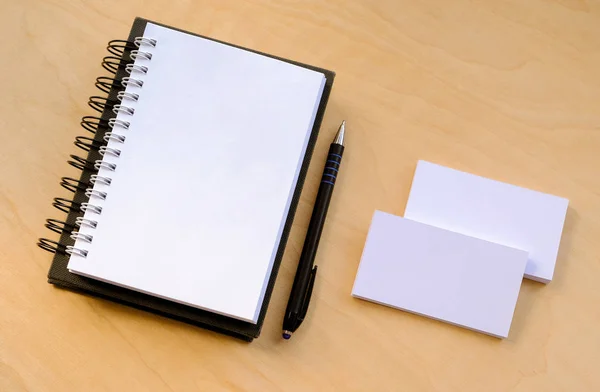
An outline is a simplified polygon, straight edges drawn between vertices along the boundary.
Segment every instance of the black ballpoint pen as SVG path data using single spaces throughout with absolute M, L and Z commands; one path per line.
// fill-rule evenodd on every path
M 303 321 L 308 309 L 316 275 L 317 267 L 313 265 L 334 187 L 336 179 L 340 166 L 344 149 L 345 120 L 343 121 L 330 147 L 321 182 L 318 191 L 295 277 L 283 321 L 283 339 L 289 339 Z

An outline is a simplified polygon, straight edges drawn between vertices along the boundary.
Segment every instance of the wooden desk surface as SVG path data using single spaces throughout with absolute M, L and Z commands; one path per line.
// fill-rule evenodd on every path
M 585 1 L 434 1 L 321 1 L 215 0 L 129 1 L 3 0 L 0 9 L 0 391 L 138 390 L 167 391 L 281 391 L 600 391 L 600 177 L 600 3 Z M 55 237 L 43 227 L 44 218 L 65 216 L 50 206 L 53 197 L 69 195 L 58 183 L 61 176 L 77 174 L 65 161 L 77 150 L 72 143 L 75 136 L 83 134 L 78 119 L 91 113 L 86 100 L 97 93 L 92 82 L 104 73 L 100 65 L 107 41 L 126 37 L 135 15 L 337 71 L 337 77 L 261 338 L 250 344 L 136 310 L 54 288 L 45 282 L 51 256 L 34 246 L 38 237 Z M 571 199 L 554 281 L 547 285 L 524 281 L 508 340 L 501 340 L 351 298 L 350 293 L 372 213 L 376 208 L 402 215 L 417 159 L 423 159 Z M 328 144 L 342 118 L 348 121 L 348 149 L 318 256 L 319 275 L 308 320 L 290 343 L 280 340 L 280 326 Z

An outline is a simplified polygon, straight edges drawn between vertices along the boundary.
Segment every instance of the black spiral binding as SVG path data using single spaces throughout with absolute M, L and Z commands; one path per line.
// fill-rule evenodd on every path
M 88 153 L 86 158 L 76 155 L 70 155 L 69 165 L 81 171 L 81 178 L 62 177 L 60 185 L 74 194 L 72 199 L 57 197 L 52 204 L 59 210 L 68 214 L 66 221 L 55 219 L 47 219 L 45 227 L 60 235 L 60 240 L 56 241 L 41 237 L 37 244 L 41 249 L 54 253 L 68 256 L 72 253 L 86 258 L 87 251 L 73 247 L 77 238 L 91 243 L 93 237 L 88 234 L 82 234 L 77 231 L 80 226 L 95 228 L 98 222 L 91 219 L 84 219 L 83 215 L 87 209 L 100 215 L 102 207 L 89 202 L 92 196 L 104 201 L 107 193 L 92 189 L 95 181 L 109 186 L 111 178 L 99 176 L 98 171 L 102 168 L 112 171 L 116 170 L 116 164 L 102 161 L 104 153 L 119 156 L 122 150 L 107 147 L 108 140 L 115 140 L 123 144 L 126 137 L 110 132 L 115 125 L 121 129 L 129 129 L 129 121 L 115 119 L 118 113 L 134 114 L 134 109 L 123 104 L 124 99 L 137 101 L 138 94 L 124 92 L 128 85 L 142 87 L 143 82 L 130 74 L 147 74 L 148 67 L 134 64 L 136 58 L 151 59 L 152 54 L 141 49 L 142 45 L 149 47 L 156 47 L 156 40 L 144 37 L 138 37 L 132 42 L 121 40 L 113 40 L 108 43 L 107 50 L 111 54 L 102 60 L 102 67 L 112 74 L 112 77 L 102 76 L 96 79 L 95 86 L 108 96 L 91 96 L 87 104 L 100 115 L 84 116 L 81 121 L 81 125 L 91 136 L 78 136 L 75 141 L 75 145 Z

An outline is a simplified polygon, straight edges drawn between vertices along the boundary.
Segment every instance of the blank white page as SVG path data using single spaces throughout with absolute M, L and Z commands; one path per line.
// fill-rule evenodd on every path
M 90 202 L 103 207 L 100 215 L 87 211 L 85 217 L 99 221 L 97 229 L 84 228 L 80 231 L 94 235 L 91 245 L 78 239 L 75 246 L 89 251 L 87 257 L 71 256 L 68 268 L 76 273 L 249 322 L 256 323 L 325 83 L 324 74 L 274 59 L 149 23 L 143 36 L 157 40 L 156 47 L 144 45 L 141 50 L 152 53 L 151 60 L 137 59 L 134 64 L 148 66 L 148 74 L 134 73 L 130 76 L 143 80 L 143 87 L 128 86 L 126 91 L 139 94 L 139 102 L 123 101 L 125 105 L 135 109 L 134 115 L 119 114 L 117 118 L 131 122 L 129 129 L 115 128 L 114 132 L 127 137 L 125 143 L 110 141 L 107 146 L 122 149 L 121 157 L 106 156 L 104 160 L 117 164 L 115 173 L 101 168 L 99 175 L 113 178 L 110 186 L 95 184 L 94 189 L 106 191 L 108 196 L 104 202 L 93 197 Z
M 353 296 L 415 313 L 499 337 L 507 337 L 512 319 L 527 259 L 526 252 L 449 231 L 381 212 L 375 211 L 352 292 Z
M 567 199 L 523 188 L 452 169 L 424 161 L 419 161 L 417 166 L 405 212 L 403 217 L 472 236 L 525 250 L 529 253 L 529 260 L 524 277 L 546 283 L 552 280 L 568 204 Z

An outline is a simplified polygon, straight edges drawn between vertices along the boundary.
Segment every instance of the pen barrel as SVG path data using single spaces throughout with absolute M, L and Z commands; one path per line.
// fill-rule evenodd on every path
M 307 292 L 308 287 L 310 283 L 312 268 L 317 251 L 333 191 L 339 170 L 344 149 L 342 145 L 333 143 L 330 147 L 322 178 L 318 191 L 309 225 L 305 239 L 290 297 L 286 311 L 284 322 L 284 329 L 292 331 L 296 330 L 297 325 L 288 325 L 286 328 L 286 321 L 291 321 L 295 319 L 302 313 L 303 303 L 306 299 L 303 294 Z
M 307 263 L 311 265 L 314 261 L 324 225 L 330 202 L 340 166 L 343 153 L 344 147 L 338 144 L 331 144 L 321 181 L 318 191 L 309 225 L 300 259 L 300 263 Z
M 333 186 L 335 184 L 340 166 L 344 148 L 342 145 L 333 143 L 330 147 L 323 174 L 320 187 L 319 192 L 324 188 L 323 185 L 329 185 Z

